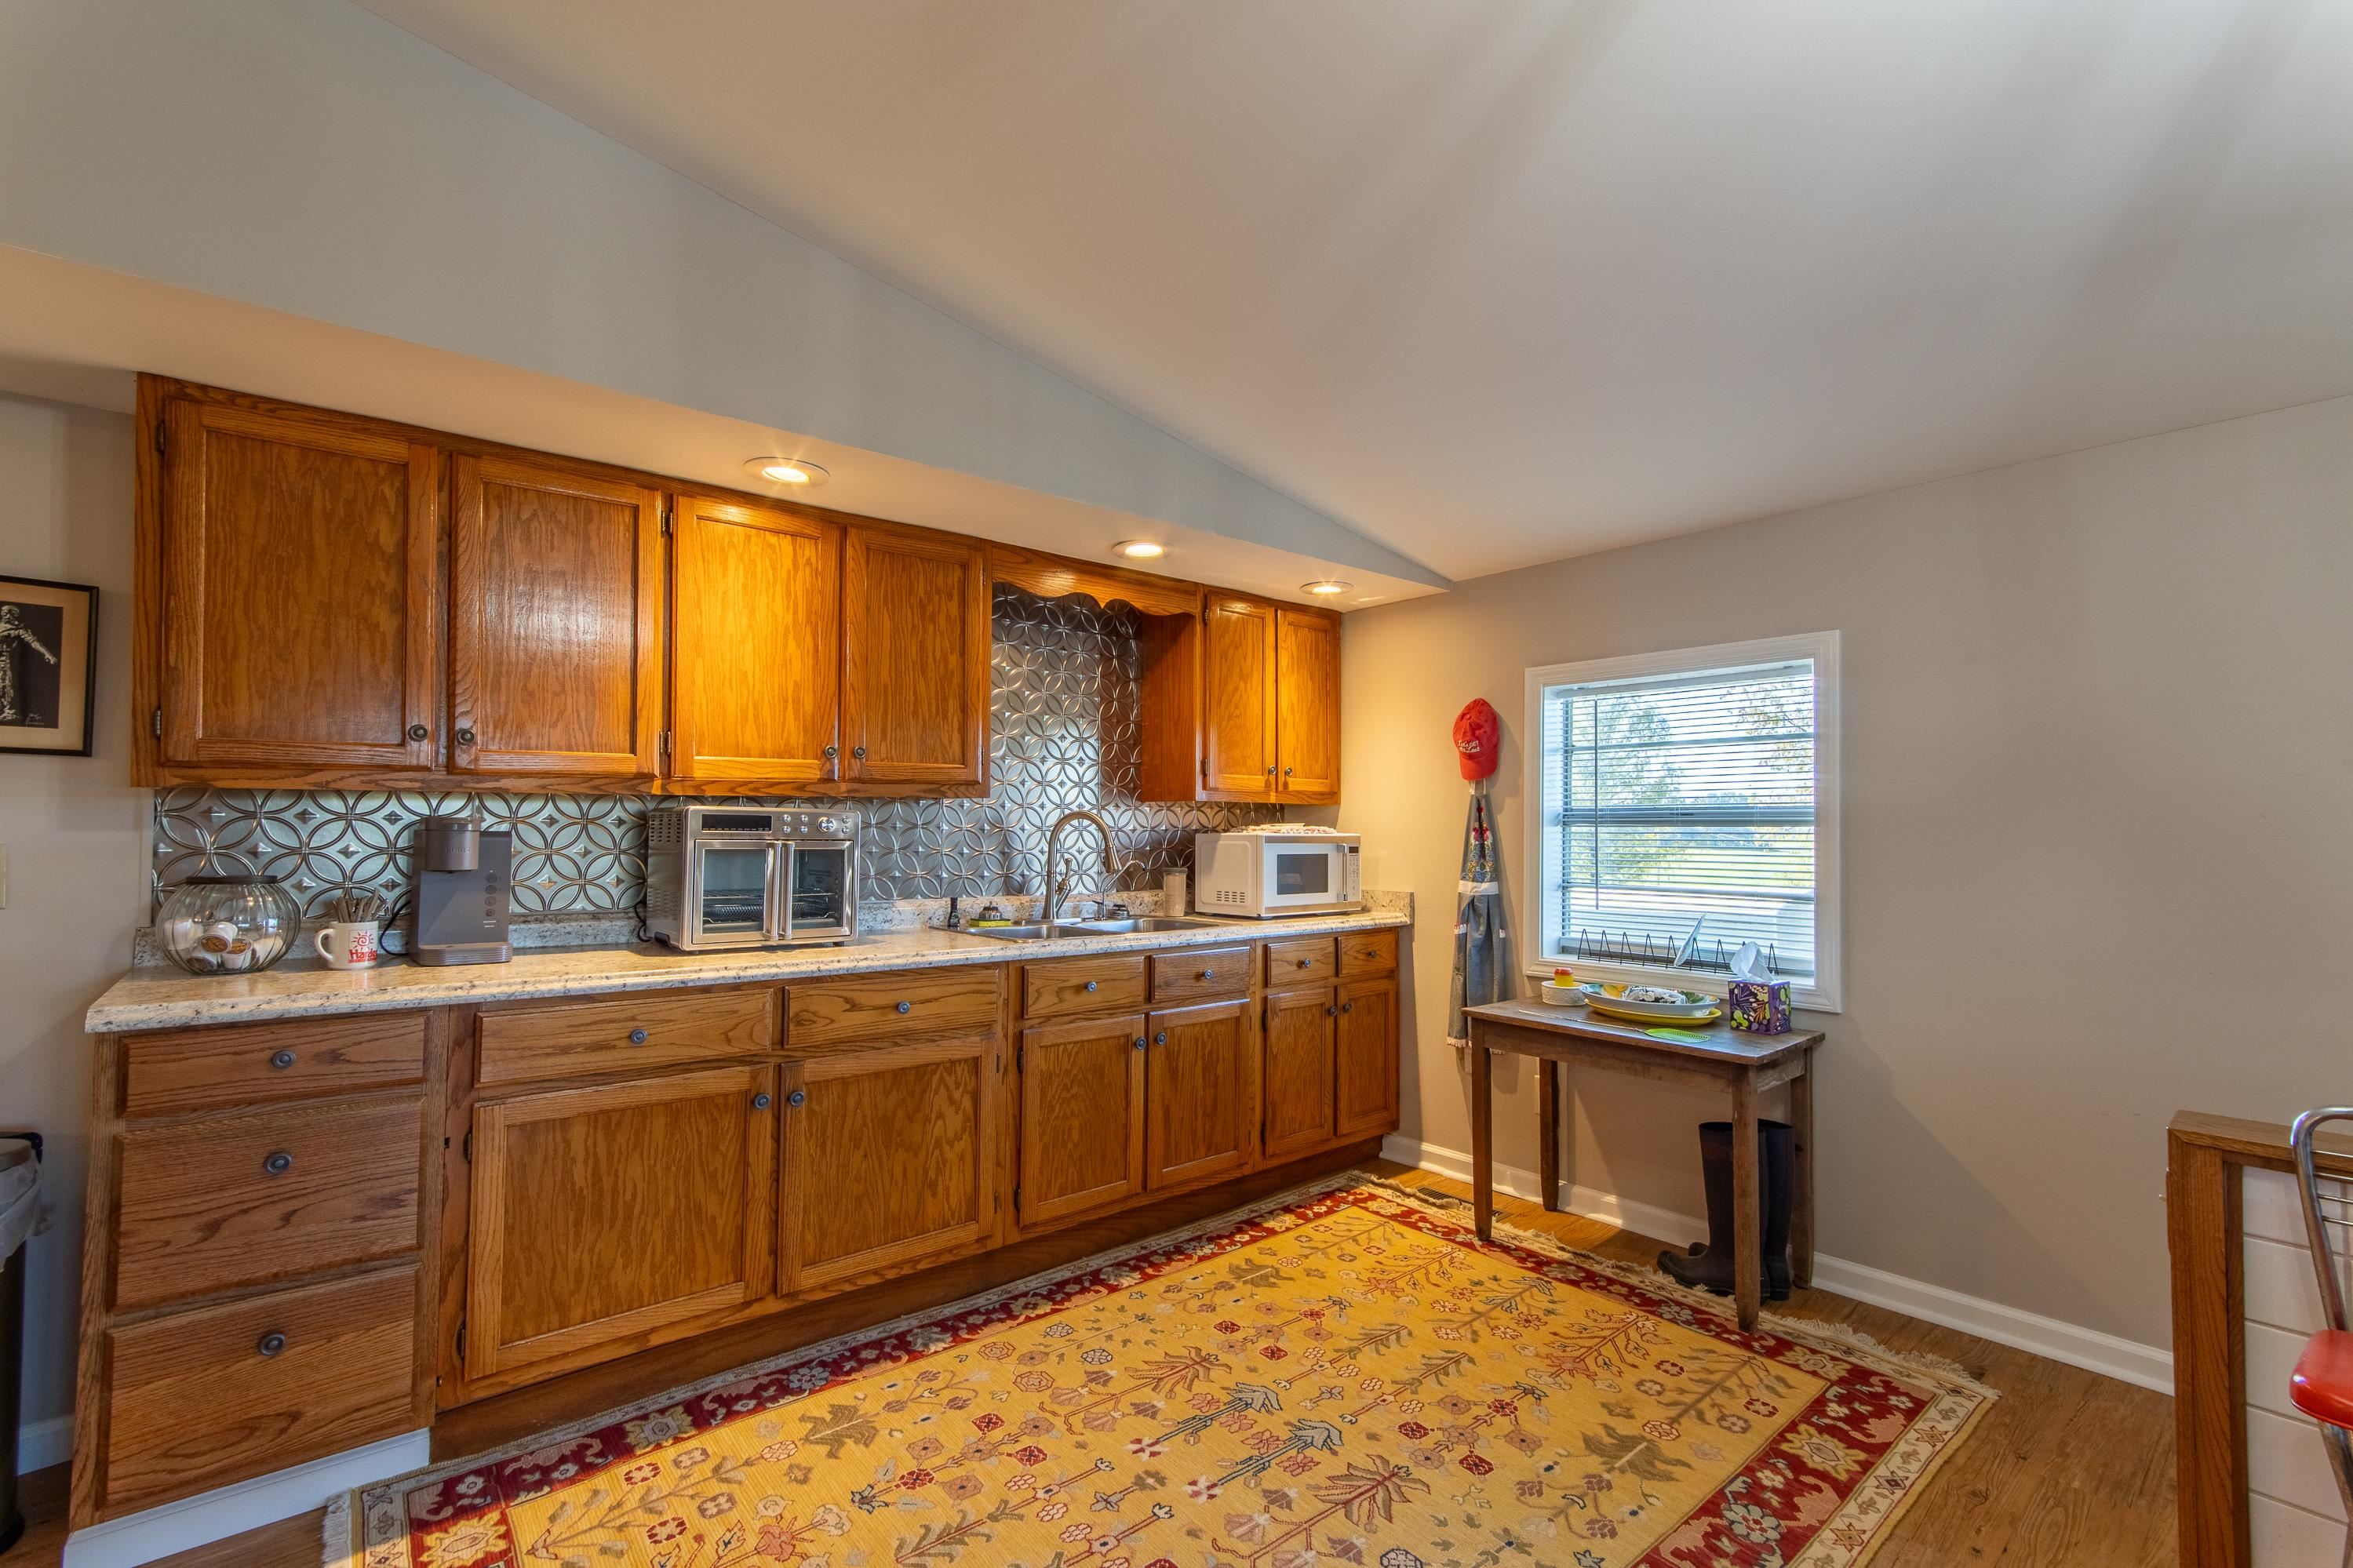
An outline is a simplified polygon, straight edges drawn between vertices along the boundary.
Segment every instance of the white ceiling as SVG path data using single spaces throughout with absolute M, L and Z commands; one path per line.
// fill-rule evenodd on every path
M 1438 571 L 1458 578 L 1997 464 L 2353 392 L 2353 0 L 1828 0 L 1741 5 L 1716 0 L 878 0 L 865 5 L 725 0 L 653 7 L 636 0 L 364 0 L 370 8 L 575 117 L 868 268 Z

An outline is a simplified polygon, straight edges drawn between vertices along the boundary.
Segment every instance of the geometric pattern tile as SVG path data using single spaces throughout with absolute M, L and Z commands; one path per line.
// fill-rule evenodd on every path
M 984 799 L 835 801 L 860 817 L 866 900 L 1041 892 L 1047 829 L 1065 811 L 1093 808 L 1113 826 L 1121 890 L 1155 888 L 1165 871 L 1192 868 L 1192 835 L 1278 818 L 1274 806 L 1140 803 L 1140 628 L 1135 612 L 1074 597 L 1050 601 L 999 584 L 992 604 L 991 795 Z M 156 793 L 153 885 L 158 892 L 191 875 L 218 870 L 276 872 L 312 916 L 341 890 L 372 889 L 396 899 L 409 884 L 411 829 L 421 816 L 470 813 L 514 834 L 513 907 L 518 913 L 633 910 L 643 893 L 647 796 L 487 793 L 228 790 L 184 785 Z M 1089 840 L 1074 831 L 1076 863 L 1085 863 Z

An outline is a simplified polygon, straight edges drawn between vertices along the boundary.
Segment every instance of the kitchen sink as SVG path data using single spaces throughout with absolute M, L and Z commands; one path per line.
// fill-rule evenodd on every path
M 968 928 L 971 934 L 1003 941 L 1043 941 L 1065 938 L 1114 934 L 1167 932 L 1211 929 L 1221 923 L 1213 921 L 1156 916 L 1137 918 Z

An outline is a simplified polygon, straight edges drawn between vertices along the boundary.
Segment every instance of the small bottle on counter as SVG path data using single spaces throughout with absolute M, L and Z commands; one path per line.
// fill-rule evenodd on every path
M 1166 873 L 1163 881 L 1163 914 L 1172 917 L 1187 914 L 1187 874 L 1180 869 Z

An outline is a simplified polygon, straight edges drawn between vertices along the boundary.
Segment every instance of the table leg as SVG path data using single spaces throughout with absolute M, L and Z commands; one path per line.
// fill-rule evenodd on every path
M 1545 1210 L 1556 1212 L 1562 1207 L 1559 1195 L 1560 1170 L 1561 1070 L 1559 1062 L 1546 1057 L 1540 1062 L 1540 1201 Z
M 1761 1231 L 1757 1096 L 1753 1074 L 1743 1073 L 1734 1080 L 1733 1151 L 1735 1241 L 1735 1298 L 1738 1324 L 1744 1330 L 1754 1329 L 1761 1304 Z
M 1474 1037 L 1471 1045 L 1471 1090 L 1472 1149 L 1474 1224 L 1477 1235 L 1482 1239 L 1492 1239 L 1493 1221 L 1492 1110 L 1492 1063 L 1490 1051 Z
M 1811 1286 L 1814 1247 L 1813 1086 L 1811 1072 L 1812 1051 L 1809 1048 L 1801 1064 L 1803 1071 L 1788 1085 L 1795 1159 L 1795 1191 L 1790 1229 L 1792 1279 L 1797 1287 L 1805 1288 Z

